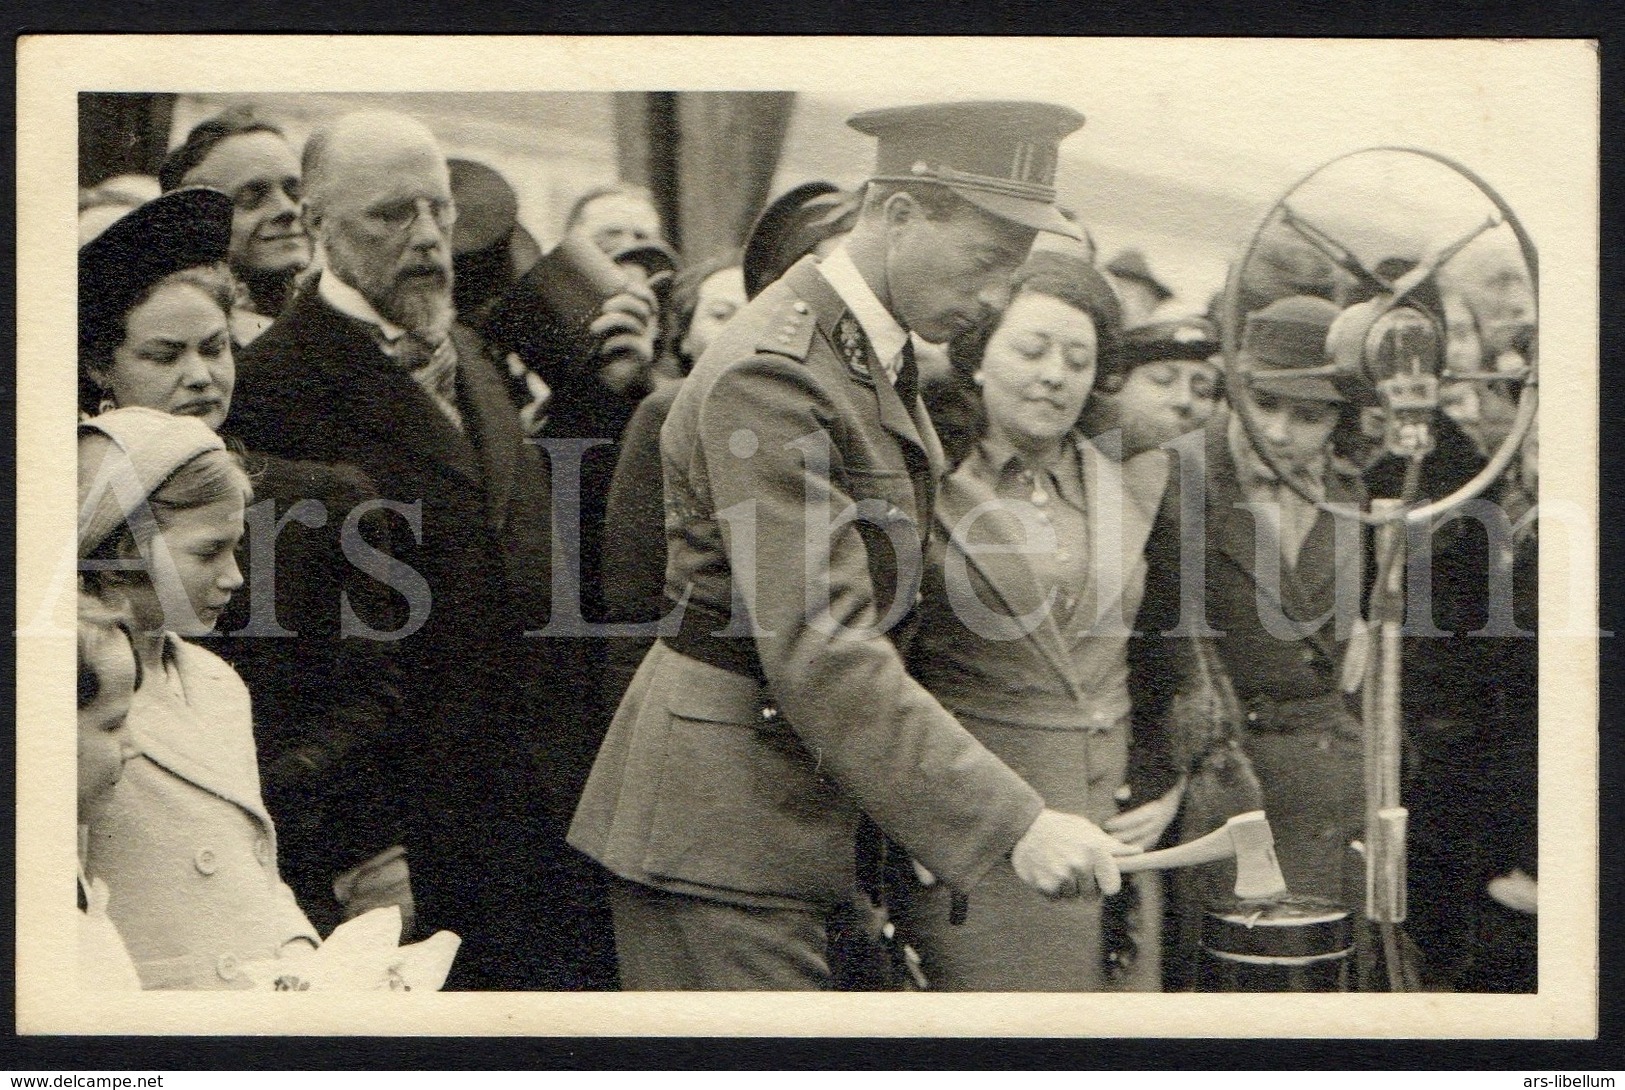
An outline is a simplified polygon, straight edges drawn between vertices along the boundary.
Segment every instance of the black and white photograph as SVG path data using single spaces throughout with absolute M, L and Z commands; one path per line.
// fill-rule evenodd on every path
M 1593 1037 L 1598 1025 L 1598 58 L 1593 43 L 1557 40 L 35 37 L 18 49 L 18 1033 Z M 66 731 L 69 647 L 77 651 L 77 749 Z

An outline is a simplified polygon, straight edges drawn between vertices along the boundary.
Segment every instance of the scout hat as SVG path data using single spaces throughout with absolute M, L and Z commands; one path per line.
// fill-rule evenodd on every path
M 848 120 L 850 127 L 878 139 L 877 164 L 872 180 L 885 183 L 932 182 L 943 185 L 991 215 L 1034 229 L 1081 239 L 1078 229 L 1057 211 L 1055 183 L 1059 141 L 1083 125 L 1083 115 L 1067 107 L 1045 103 L 1010 101 L 974 101 L 899 107 L 862 112 Z
M 1221 342 L 1216 327 L 1206 317 L 1194 316 L 1148 322 L 1131 328 L 1123 335 L 1121 358 L 1125 369 L 1152 362 L 1175 360 L 1207 361 L 1221 350 Z
M 827 181 L 811 181 L 793 188 L 769 203 L 754 222 L 743 251 L 742 266 L 747 299 L 752 299 L 824 240 L 848 232 L 854 224 L 859 205 L 858 195 L 843 191 Z
M 1138 249 L 1128 249 L 1117 255 L 1106 266 L 1106 271 L 1117 277 L 1141 282 L 1152 288 L 1160 300 L 1171 298 L 1174 293 L 1153 275 L 1143 254 Z
M 1238 357 L 1244 371 L 1252 371 L 1252 386 L 1285 397 L 1341 403 L 1347 399 L 1327 377 L 1268 379 L 1266 372 L 1273 370 L 1318 367 L 1327 364 L 1327 334 L 1341 310 L 1329 301 L 1315 296 L 1292 296 L 1273 302 L 1247 316 Z

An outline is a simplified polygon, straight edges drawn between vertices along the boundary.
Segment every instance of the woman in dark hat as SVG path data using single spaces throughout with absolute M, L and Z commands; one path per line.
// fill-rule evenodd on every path
M 1121 456 L 1125 458 L 1155 448 L 1203 426 L 1218 408 L 1222 377 L 1217 359 L 1221 347 L 1216 327 L 1203 316 L 1154 321 L 1127 330 L 1121 351 L 1122 373 L 1099 386 L 1081 422 L 1084 432 L 1094 438 L 1121 428 Z
M 1156 452 L 1120 465 L 1075 428 L 1099 375 L 1114 372 L 1119 319 L 1116 298 L 1101 273 L 1075 256 L 1039 251 L 1015 273 L 1010 302 L 988 327 L 954 345 L 957 357 L 973 354 L 983 411 L 965 458 L 938 489 L 934 543 L 928 559 L 910 671 L 986 746 L 1034 787 L 1051 807 L 1084 817 L 1118 839 L 1147 847 L 1155 843 L 1177 809 L 1179 789 L 1155 737 L 1132 737 L 1127 647 L 1147 573 L 1143 551 L 1167 476 L 1167 457 Z M 1155 905 L 1143 906 L 1139 970 L 1130 970 L 1126 941 L 1108 945 L 1100 898 L 1050 899 L 1004 871 L 984 878 L 964 899 L 924 876 L 906 920 L 932 988 L 947 990 L 1156 990 Z M 1142 774 L 1130 780 L 1131 745 Z
M 324 931 L 349 912 L 389 902 L 411 906 L 396 830 L 403 805 L 371 773 L 398 707 L 397 676 L 387 641 L 341 637 L 343 602 L 364 625 L 386 633 L 400 626 L 390 590 L 349 563 L 340 537 L 354 509 L 378 499 L 369 481 L 352 467 L 282 460 L 239 450 L 257 495 L 239 552 L 248 587 L 222 613 L 212 648 L 239 672 L 253 697 L 255 738 L 266 805 L 277 823 L 282 872 L 310 917 Z M 228 326 L 235 289 L 227 264 L 233 201 L 220 191 L 195 187 L 171 191 L 128 214 L 79 250 L 79 405 L 82 418 L 118 408 L 137 407 L 196 418 L 231 441 L 228 418 L 237 377 Z M 362 542 L 387 551 L 391 528 L 381 511 L 353 519 Z M 334 879 L 343 875 L 372 893 L 352 898 L 346 909 L 334 900 Z

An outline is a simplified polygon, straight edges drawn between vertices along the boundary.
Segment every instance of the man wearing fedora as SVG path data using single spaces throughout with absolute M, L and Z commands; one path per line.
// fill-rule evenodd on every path
M 1083 118 L 1056 105 L 1002 102 L 905 107 L 858 114 L 849 124 L 879 140 L 878 163 L 853 232 L 829 257 L 802 259 L 721 330 L 676 399 L 662 435 L 668 534 L 667 597 L 687 601 L 679 622 L 648 652 L 614 718 L 575 816 L 569 841 L 608 868 L 622 985 L 628 989 L 814 989 L 828 987 L 827 913 L 849 898 L 878 835 L 859 835 L 869 822 L 954 888 L 968 889 L 994 867 L 1011 866 L 1031 885 L 1060 896 L 1119 886 L 1114 855 L 1132 851 L 1084 819 L 1048 810 L 1033 789 L 979 745 L 906 671 L 899 646 L 907 643 L 942 452 L 920 401 L 910 333 L 938 342 L 972 327 L 996 304 L 1039 230 L 1073 232 L 1053 206 L 1058 144 Z

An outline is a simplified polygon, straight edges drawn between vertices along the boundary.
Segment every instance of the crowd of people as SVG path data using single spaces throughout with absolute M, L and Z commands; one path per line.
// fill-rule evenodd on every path
M 1374 575 L 1367 532 L 1323 507 L 1397 494 L 1403 473 L 1361 427 L 1370 402 L 1343 377 L 1287 375 L 1326 364 L 1338 319 L 1364 300 L 1324 255 L 1281 233 L 1241 297 L 1239 342 L 1255 428 L 1230 409 L 1220 354 L 1221 305 L 1183 314 L 1137 250 L 1101 262 L 1079 217 L 1055 205 L 1057 147 L 1083 120 L 1067 108 L 1030 103 L 961 103 L 870 111 L 850 121 L 878 144 L 873 178 L 856 192 L 813 181 L 770 201 L 736 252 L 681 255 L 665 242 L 650 193 L 618 183 L 582 195 L 559 245 L 545 254 L 518 221 L 513 187 L 488 165 L 451 158 L 416 118 L 374 109 L 327 121 L 298 149 L 273 122 L 242 107 L 202 122 L 168 154 L 153 190 L 123 178 L 82 196 L 79 262 L 79 777 L 81 953 L 86 979 L 109 988 L 246 988 L 250 963 L 310 956 L 343 921 L 394 906 L 407 939 L 450 930 L 463 940 L 445 986 L 480 990 L 703 989 L 1177 990 L 1201 987 L 1201 882 L 1119 872 L 1120 860 L 1264 808 L 1289 890 L 1364 910 L 1364 632 L 1357 616 Z M 1441 637 L 1409 641 L 1404 661 L 1405 785 L 1411 816 L 1409 932 L 1428 988 L 1532 991 L 1535 979 L 1535 642 L 1495 627 L 1489 587 L 1510 578 L 1519 629 L 1534 630 L 1534 438 L 1493 493 L 1517 529 L 1501 537 L 1458 519 L 1432 534 L 1432 606 Z M 1503 263 L 1476 261 L 1418 294 L 1457 370 L 1512 371 L 1527 357 L 1533 288 Z M 1479 382 L 1447 399 L 1423 494 L 1442 496 L 1484 467 L 1511 427 L 1505 387 Z M 1371 938 L 1358 927 L 1349 983 L 1370 987 Z

